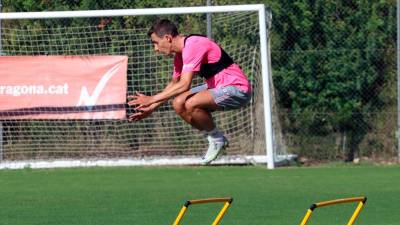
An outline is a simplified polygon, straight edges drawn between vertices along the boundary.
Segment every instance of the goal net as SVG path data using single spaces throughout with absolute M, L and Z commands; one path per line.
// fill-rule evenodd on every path
M 274 124 L 274 136 L 268 139 L 266 129 L 272 123 L 265 120 L 267 105 L 263 95 L 266 83 L 263 79 L 263 70 L 262 55 L 260 39 L 260 19 L 261 5 L 248 5 L 250 10 L 244 10 L 245 6 L 227 7 L 198 7 L 167 9 L 119 10 L 44 13 L 3 13 L 1 19 L 1 52 L 3 56 L 46 56 L 60 55 L 75 56 L 98 55 L 121 55 L 128 56 L 127 80 L 127 97 L 136 91 L 149 95 L 160 92 L 170 80 L 173 67 L 173 59 L 155 53 L 147 32 L 151 25 L 159 18 L 167 18 L 175 22 L 181 34 L 207 34 L 206 9 L 216 9 L 211 15 L 212 39 L 216 40 L 241 67 L 252 83 L 253 91 L 251 103 L 245 107 L 237 110 L 212 113 L 217 124 L 230 140 L 230 146 L 216 163 L 235 163 L 266 162 L 267 158 L 273 159 L 272 150 L 268 150 L 268 140 L 275 140 L 273 146 L 275 157 L 286 154 L 284 145 L 279 137 L 279 124 Z M 30 162 L 45 161 L 53 162 L 62 160 L 69 161 L 66 165 L 89 165 L 97 161 L 94 165 L 133 164 L 196 164 L 207 149 L 208 143 L 201 133 L 197 131 L 180 119 L 169 102 L 160 107 L 148 118 L 132 123 L 127 120 L 40 119 L 20 119 L 1 113 L 1 136 L 0 163 Z M 193 86 L 204 82 L 201 78 L 195 78 Z M 126 115 L 132 114 L 133 110 L 126 105 Z M 264 67 L 264 77 L 269 71 Z M 181 13 L 173 14 L 180 9 Z

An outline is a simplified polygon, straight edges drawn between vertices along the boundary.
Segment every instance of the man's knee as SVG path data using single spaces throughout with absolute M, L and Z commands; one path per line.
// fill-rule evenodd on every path
M 178 96 L 174 98 L 172 102 L 172 105 L 175 111 L 179 114 L 184 113 L 185 111 L 185 106 L 186 98 L 185 98 L 182 96 Z
M 185 105 L 184 105 L 186 110 L 189 112 L 191 112 L 195 110 L 197 106 L 197 104 L 192 99 L 188 99 L 190 100 L 185 101 Z

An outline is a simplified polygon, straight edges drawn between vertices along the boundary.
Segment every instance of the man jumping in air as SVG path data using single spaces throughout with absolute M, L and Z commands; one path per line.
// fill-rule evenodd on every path
M 182 119 L 206 135 L 209 145 L 208 150 L 202 159 L 204 164 L 207 164 L 214 160 L 228 144 L 228 141 L 222 132 L 215 125 L 211 112 L 217 110 L 228 110 L 240 108 L 249 102 L 251 95 L 251 86 L 246 76 L 241 69 L 223 49 L 213 41 L 201 35 L 190 35 L 186 36 L 179 33 L 175 24 L 168 20 L 164 19 L 154 24 L 151 28 L 148 33 L 154 46 L 154 50 L 169 56 L 174 54 L 174 70 L 171 81 L 164 89 L 164 90 L 153 96 L 147 96 L 138 92 L 134 95 L 127 97 L 131 99 L 128 103 L 129 106 L 135 106 L 137 112 L 129 116 L 129 121 L 138 121 L 148 116 L 160 105 L 169 99 L 174 97 L 172 104 L 175 111 Z M 192 80 L 195 75 L 199 75 L 205 79 L 205 84 L 197 87 L 191 88 Z

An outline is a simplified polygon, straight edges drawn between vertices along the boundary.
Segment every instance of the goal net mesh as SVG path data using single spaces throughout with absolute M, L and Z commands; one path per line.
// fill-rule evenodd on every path
M 1 156 L 3 160 L 30 160 L 103 158 L 173 156 L 200 156 L 206 151 L 208 144 L 202 134 L 180 119 L 174 111 L 170 101 L 160 107 L 149 117 L 140 121 L 131 123 L 126 120 L 18 120 L 2 119 L 2 149 Z M 147 95 L 159 93 L 171 79 L 173 59 L 154 52 L 152 44 L 147 35 L 148 28 L 159 18 L 155 16 L 125 16 L 121 17 L 20 20 L 3 20 L 1 31 L 2 55 L 12 56 L 35 55 L 128 55 L 128 96 L 138 91 Z M 252 83 L 253 93 L 251 103 L 245 107 L 237 110 L 212 113 L 217 125 L 226 135 L 231 142 L 224 155 L 265 155 L 265 139 L 260 54 L 258 13 L 254 12 L 236 12 L 234 13 L 212 13 L 212 38 L 222 46 L 242 68 Z M 178 23 L 180 34 L 206 34 L 206 14 L 164 16 Z M 284 154 L 284 145 L 279 141 L 275 141 L 277 154 Z M 204 80 L 196 76 L 192 86 L 203 84 Z M 127 115 L 133 113 L 132 109 L 126 106 Z M 274 125 L 275 133 L 279 134 L 276 123 Z

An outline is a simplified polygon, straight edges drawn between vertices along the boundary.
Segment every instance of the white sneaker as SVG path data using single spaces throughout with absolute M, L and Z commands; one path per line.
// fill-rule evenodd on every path
M 209 164 L 209 163 L 217 158 L 219 154 L 221 154 L 224 149 L 228 146 L 228 141 L 224 136 L 222 141 L 216 141 L 214 140 L 210 137 L 208 137 L 209 145 L 209 147 L 205 155 L 202 159 L 202 163 L 205 164 Z

